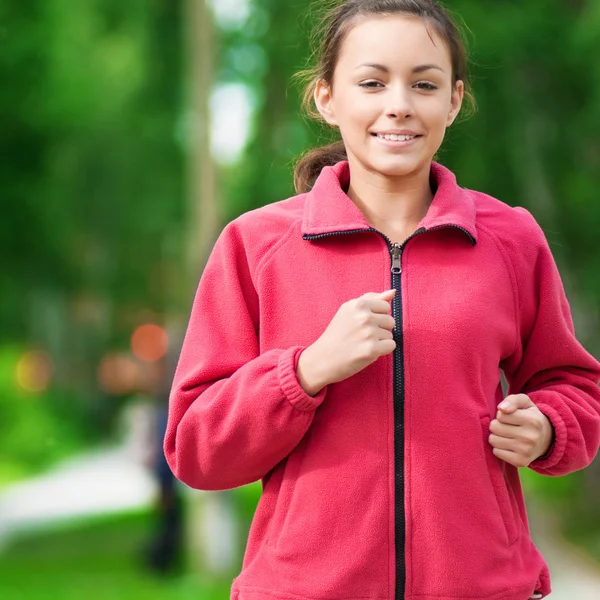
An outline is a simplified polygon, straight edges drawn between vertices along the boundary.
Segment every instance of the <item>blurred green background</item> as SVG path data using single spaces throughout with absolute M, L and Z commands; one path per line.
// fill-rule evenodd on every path
M 223 225 L 240 213 L 292 195 L 292 167 L 299 154 L 316 144 L 330 142 L 331 134 L 298 114 L 301 90 L 290 82 L 293 74 L 307 65 L 309 28 L 317 17 L 308 0 L 88 0 L 0 0 L 0 186 L 2 202 L 0 241 L 0 599 L 228 598 L 229 583 L 239 570 L 246 535 L 261 488 L 259 483 L 225 493 L 203 495 L 179 488 L 183 526 L 178 561 L 163 567 L 150 561 L 148 547 L 156 537 L 160 498 L 153 469 L 159 438 L 154 424 L 167 398 L 169 381 L 196 285 L 206 256 Z M 553 0 L 505 1 L 457 0 L 447 3 L 466 25 L 478 114 L 450 129 L 438 159 L 456 172 L 461 185 L 486 192 L 510 204 L 528 207 L 545 230 L 565 283 L 579 339 L 594 356 L 600 356 L 600 201 L 600 3 L 596 0 Z M 600 566 L 600 460 L 587 469 L 563 478 L 545 478 L 521 469 L 527 495 L 552 539 L 566 543 L 586 564 Z

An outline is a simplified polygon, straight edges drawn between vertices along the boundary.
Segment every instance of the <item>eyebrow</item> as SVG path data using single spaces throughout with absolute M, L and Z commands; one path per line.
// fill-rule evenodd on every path
M 433 64 L 423 64 L 413 67 L 412 72 L 415 73 L 421 73 L 429 70 L 436 69 L 445 72 L 440 66 Z M 373 63 L 365 63 L 356 67 L 355 71 L 363 67 L 367 67 L 376 69 L 384 72 L 389 74 L 389 69 L 381 64 Z

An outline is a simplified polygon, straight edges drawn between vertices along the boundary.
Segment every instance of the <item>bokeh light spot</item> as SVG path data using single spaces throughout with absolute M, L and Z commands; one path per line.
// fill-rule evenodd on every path
M 101 389 L 112 395 L 120 395 L 130 393 L 136 389 L 140 380 L 140 370 L 138 362 L 132 357 L 124 354 L 114 353 L 105 356 L 100 363 L 98 369 L 98 383 Z
M 31 351 L 24 354 L 19 360 L 16 367 L 16 377 L 18 385 L 26 391 L 39 393 L 45 391 L 48 387 L 52 378 L 53 368 L 51 357 L 46 352 L 40 351 Z
M 138 327 L 134 332 L 131 338 L 131 346 L 133 354 L 139 359 L 146 362 L 154 362 L 162 358 L 166 354 L 168 346 L 168 335 L 162 328 L 154 324 L 146 324 Z

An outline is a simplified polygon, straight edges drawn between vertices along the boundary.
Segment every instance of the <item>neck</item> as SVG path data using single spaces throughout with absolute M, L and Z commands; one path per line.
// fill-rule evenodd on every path
M 426 214 L 434 195 L 430 185 L 430 163 L 424 168 L 419 171 L 400 177 L 393 178 L 368 170 L 352 161 L 350 165 L 351 178 L 347 194 L 365 216 L 366 220 L 377 229 L 393 228 L 406 229 L 417 225 Z

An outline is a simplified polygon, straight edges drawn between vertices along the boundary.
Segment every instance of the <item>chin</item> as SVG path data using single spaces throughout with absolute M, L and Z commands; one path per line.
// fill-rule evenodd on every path
M 428 166 L 431 160 L 422 157 L 410 156 L 391 156 L 383 158 L 369 161 L 369 165 L 372 170 L 388 177 L 403 177 L 422 170 Z

